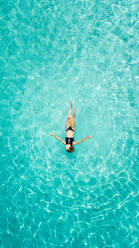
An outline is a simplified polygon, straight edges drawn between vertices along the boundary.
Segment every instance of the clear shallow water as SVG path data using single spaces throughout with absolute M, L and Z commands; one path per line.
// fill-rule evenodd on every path
M 138 182 L 138 104 L 137 93 L 138 67 L 137 1 L 58 1 L 28 1 L 0 1 L 0 66 L 1 70 L 0 99 L 0 184 L 0 193 L 1 197 L 0 206 L 0 248 L 42 247 L 55 248 L 111 247 L 115 248 L 124 247 L 139 247 Z M 93 138 L 77 146 L 73 154 L 69 154 L 65 151 L 64 146 L 48 134 L 52 132 L 64 139 L 65 135 L 65 125 L 70 99 L 77 109 L 75 141 L 92 134 Z

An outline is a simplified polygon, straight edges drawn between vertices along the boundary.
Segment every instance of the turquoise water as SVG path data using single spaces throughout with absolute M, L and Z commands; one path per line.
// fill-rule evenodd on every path
M 139 140 L 138 136 L 139 126 L 137 89 L 138 77 L 138 50 L 137 1 L 107 0 L 86 1 L 30 0 L 1 0 L 0 5 L 0 159 L 0 248 L 104 248 L 139 248 L 139 220 L 138 205 L 139 201 L 138 190 L 138 148 Z M 75 141 L 91 134 L 93 138 L 77 145 L 73 154 L 66 153 L 65 146 L 48 134 L 51 132 L 65 139 L 65 126 L 70 99 L 77 109 Z

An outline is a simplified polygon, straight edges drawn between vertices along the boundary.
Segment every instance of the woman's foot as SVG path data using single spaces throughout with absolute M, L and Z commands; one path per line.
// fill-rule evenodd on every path
M 76 113 L 76 108 L 74 108 L 74 112 L 73 116 L 75 117 Z

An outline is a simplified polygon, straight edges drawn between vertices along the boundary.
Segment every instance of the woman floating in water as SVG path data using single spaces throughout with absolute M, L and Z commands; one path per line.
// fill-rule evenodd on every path
M 70 108 L 68 114 L 68 116 L 66 124 L 66 136 L 65 141 L 64 141 L 60 138 L 52 133 L 49 134 L 53 136 L 60 141 L 65 145 L 66 145 L 66 148 L 67 152 L 73 153 L 72 152 L 74 151 L 74 147 L 73 146 L 79 143 L 80 143 L 85 140 L 91 138 L 91 136 L 87 136 L 87 137 L 76 142 L 74 142 L 73 133 L 74 135 L 75 129 L 75 121 L 76 109 L 74 109 L 74 113 L 72 117 L 72 102 L 70 102 Z

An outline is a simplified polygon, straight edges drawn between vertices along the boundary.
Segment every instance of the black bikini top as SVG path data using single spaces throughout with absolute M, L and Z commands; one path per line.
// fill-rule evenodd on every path
M 69 144 L 72 146 L 74 139 L 73 137 L 66 137 L 65 140 L 66 141 L 66 145 Z

